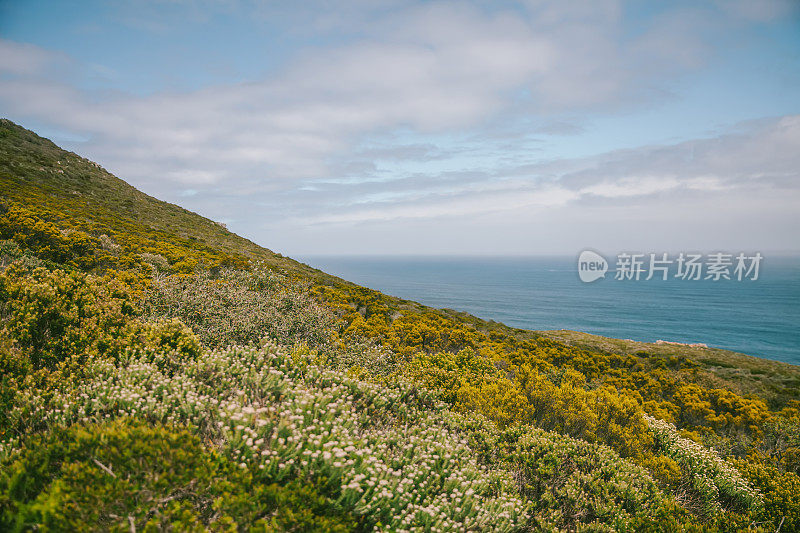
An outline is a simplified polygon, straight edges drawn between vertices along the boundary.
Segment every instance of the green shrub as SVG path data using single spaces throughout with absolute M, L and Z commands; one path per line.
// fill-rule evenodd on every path
M 261 531 L 347 532 L 356 529 L 357 523 L 352 516 L 339 510 L 332 500 L 323 495 L 325 480 L 293 481 L 287 484 L 254 485 L 251 474 L 215 451 L 202 446 L 198 438 L 185 429 L 153 426 L 131 419 L 120 419 L 104 424 L 57 429 L 44 436 L 32 438 L 14 460 L 4 466 L 0 479 L 0 530 L 9 531 L 40 529 L 56 531 L 113 530 L 235 531 L 245 525 Z
M 205 345 L 212 347 L 222 347 L 232 344 L 254 344 L 266 337 L 284 344 L 303 343 L 313 347 L 323 346 L 329 342 L 335 329 L 335 319 L 330 313 L 284 277 L 260 265 L 255 265 L 248 271 L 226 269 L 213 274 L 209 271 L 202 271 L 190 276 L 156 276 L 143 303 L 144 316 L 152 318 L 178 318 L 191 327 Z
M 193 360 L 200 356 L 202 348 L 199 340 L 192 330 L 177 319 L 164 319 L 145 323 L 141 326 L 139 334 L 145 350 L 151 353 L 160 353 L 159 357 L 153 359 L 160 363 L 160 370 L 170 374 L 180 371 L 184 364 Z
M 196 530 L 206 526 L 225 530 L 235 521 L 225 512 L 231 497 L 239 497 L 249 482 L 247 474 L 212 451 L 204 449 L 198 438 L 184 430 L 153 427 L 131 420 L 119 420 L 107 424 L 56 429 L 47 435 L 30 439 L 13 462 L 4 466 L 0 482 L 2 509 L 0 524 L 6 531 L 19 531 L 40 528 L 57 531 L 78 531 L 92 529 L 125 530 L 159 529 L 168 524 L 180 530 Z
M 555 527 L 571 530 L 589 527 L 599 528 L 603 526 L 616 531 L 636 531 L 638 525 L 671 508 L 673 524 L 686 517 L 662 492 L 646 470 L 622 458 L 609 447 L 527 427 L 510 453 L 516 458 L 517 477 L 524 493 L 536 506 L 537 526 L 544 528 Z
M 126 286 L 109 276 L 101 280 L 83 273 L 37 268 L 28 273 L 24 267 L 13 264 L 0 274 L 0 318 L 4 332 L 24 359 L 34 370 L 45 369 L 52 371 L 67 363 L 76 368 L 92 354 L 118 352 L 127 343 L 128 327 L 137 312 Z
M 253 475 L 253 492 L 275 484 L 288 487 L 292 482 L 314 486 L 321 496 L 335 502 L 315 510 L 327 517 L 351 515 L 368 530 L 380 524 L 391 530 L 406 530 L 416 525 L 451 530 L 462 525 L 476 529 L 513 530 L 526 521 L 525 503 L 517 495 L 510 475 L 502 469 L 480 465 L 457 428 L 442 418 L 441 409 L 426 392 L 402 382 L 383 388 L 301 362 L 291 353 L 274 346 L 262 348 L 236 348 L 204 353 L 202 357 L 186 361 L 176 373 L 165 373 L 163 359 L 170 357 L 172 350 L 128 352 L 118 366 L 95 360 L 87 374 L 93 376 L 71 389 L 57 390 L 45 398 L 30 390 L 18 399 L 19 410 L 25 410 L 28 425 L 43 428 L 68 427 L 74 423 L 95 424 L 111 418 L 137 417 L 154 424 L 177 424 L 192 428 L 202 438 L 219 444 L 220 453 Z M 0 443 L 0 457 L 16 458 L 26 446 L 25 440 L 11 436 Z M 304 515 L 298 510 L 292 514 L 299 521 Z M 248 515 L 240 515 L 245 523 L 252 523 Z
M 79 268 L 86 269 L 92 268 L 96 263 L 94 252 L 100 245 L 99 241 L 87 233 L 77 230 L 61 230 L 54 224 L 42 218 L 35 212 L 19 205 L 13 204 L 6 207 L 0 218 L 0 237 L 13 240 L 22 247 L 31 251 L 42 259 L 65 264 Z
M 780 531 L 800 531 L 800 476 L 792 472 L 786 472 L 772 466 L 760 464 L 756 458 L 749 458 L 749 460 L 736 460 L 732 462 L 741 473 L 762 495 L 764 504 L 756 515 L 756 521 L 766 526 L 769 531 L 777 531 L 780 525 Z

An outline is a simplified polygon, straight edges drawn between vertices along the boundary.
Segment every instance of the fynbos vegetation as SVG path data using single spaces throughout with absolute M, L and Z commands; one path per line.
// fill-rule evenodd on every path
M 669 347 L 633 353 L 613 346 L 572 345 L 449 311 L 434 310 L 346 283 L 263 249 L 194 214 L 147 197 L 88 162 L 5 120 L 0 130 L 0 530 L 434 531 L 793 531 L 800 527 L 800 369 L 785 365 L 774 371 L 781 386 L 767 390 L 748 373 L 714 376 L 710 363 Z

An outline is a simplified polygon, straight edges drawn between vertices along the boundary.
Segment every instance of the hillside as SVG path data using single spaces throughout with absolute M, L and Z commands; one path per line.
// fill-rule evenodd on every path
M 0 529 L 23 530 L 45 525 L 56 530 L 165 528 L 335 531 L 402 530 L 692 530 L 800 529 L 800 368 L 730 352 L 628 342 L 573 332 L 522 331 L 452 310 L 437 310 L 360 287 L 265 249 L 194 213 L 143 194 L 98 166 L 5 119 L 0 122 L 0 366 L 3 370 L 0 394 Z
M 106 234 L 116 240 L 126 253 L 161 253 L 173 264 L 188 261 L 191 266 L 197 261 L 209 266 L 252 260 L 262 261 L 273 268 L 310 277 L 330 278 L 321 272 L 271 251 L 228 231 L 221 225 L 173 204 L 166 203 L 144 194 L 108 172 L 97 164 L 58 147 L 50 141 L 3 118 L 0 122 L 0 178 L 4 198 L 35 209 L 37 213 L 47 213 L 59 225 L 64 225 L 96 235 Z
M 180 207 L 150 197 L 109 173 L 97 164 L 58 147 L 50 141 L 5 119 L 0 119 L 0 182 L 5 199 L 44 215 L 62 231 L 78 229 L 95 236 L 108 235 L 123 249 L 115 255 L 128 259 L 128 265 L 137 263 L 142 253 L 160 254 L 166 258 L 172 271 L 179 272 L 188 265 L 190 271 L 198 264 L 208 267 L 241 264 L 251 260 L 263 262 L 271 268 L 299 279 L 324 285 L 347 286 L 352 284 L 262 247 L 227 230 L 217 223 Z M 753 392 L 775 400 L 775 406 L 783 406 L 786 398 L 800 397 L 800 367 L 716 349 L 690 349 L 622 341 L 598 342 L 601 338 L 575 332 L 540 332 L 544 337 L 591 350 L 634 356 L 639 352 L 653 353 L 660 357 L 688 357 L 700 365 L 722 386 L 745 394 Z M 484 332 L 499 332 L 521 340 L 537 338 L 537 333 L 518 330 L 451 310 L 436 311 L 416 303 L 380 294 L 376 291 L 365 291 L 372 297 L 386 302 L 390 307 L 405 308 L 435 312 Z
M 787 402 L 797 398 L 800 391 L 800 368 L 794 365 L 712 347 L 695 347 L 683 345 L 646 343 L 632 340 L 614 339 L 586 333 L 564 330 L 538 332 L 544 336 L 570 346 L 575 346 L 590 350 L 601 351 L 647 358 L 664 359 L 668 365 L 671 358 L 682 358 L 690 360 L 698 366 L 698 374 L 703 374 L 699 378 L 707 383 L 730 390 L 743 395 L 752 394 L 765 399 L 774 407 L 785 406 Z

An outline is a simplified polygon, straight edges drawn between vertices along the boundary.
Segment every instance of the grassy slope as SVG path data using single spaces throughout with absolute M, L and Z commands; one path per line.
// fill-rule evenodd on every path
M 687 358 L 701 364 L 698 382 L 709 386 L 727 389 L 742 395 L 757 395 L 768 400 L 783 396 L 792 396 L 800 386 L 800 367 L 790 364 L 720 349 L 695 347 L 684 345 L 658 344 L 611 338 L 568 330 L 539 331 L 544 336 L 571 346 L 587 349 L 613 353 L 633 355 L 650 359 Z
M 260 246 L 227 230 L 218 224 L 195 213 L 144 194 L 91 161 L 60 148 L 50 141 L 6 119 L 0 119 L 0 196 L 33 208 L 57 213 L 72 225 L 88 228 L 107 228 L 122 234 L 132 229 L 145 235 L 145 239 L 154 242 L 170 242 L 190 248 L 221 250 L 231 255 L 263 261 L 272 268 L 315 283 L 327 285 L 354 285 Z M 485 332 L 497 332 L 522 340 L 543 337 L 592 351 L 634 355 L 645 360 L 687 357 L 700 364 L 700 381 L 709 386 L 724 388 L 742 394 L 756 394 L 768 400 L 792 397 L 800 387 L 800 367 L 721 350 L 652 344 L 613 339 L 572 331 L 554 331 L 536 332 L 511 328 L 496 322 L 483 320 L 466 313 L 445 309 L 436 312 Z M 430 310 L 425 305 L 375 293 L 388 305 L 398 309 Z
M 0 119 L 0 184 L 3 196 L 25 204 L 30 207 L 49 209 L 70 218 L 79 225 L 98 223 L 116 231 L 123 227 L 142 227 L 153 239 L 185 244 L 192 247 L 203 246 L 267 263 L 273 268 L 315 279 L 332 281 L 332 277 L 308 266 L 273 252 L 231 232 L 214 222 L 179 206 L 156 199 L 139 191 L 93 162 L 60 148 L 50 141 L 5 119 Z

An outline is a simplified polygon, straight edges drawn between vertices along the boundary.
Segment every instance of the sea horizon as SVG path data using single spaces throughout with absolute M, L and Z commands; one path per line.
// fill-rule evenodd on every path
M 800 365 L 800 311 L 795 304 L 800 298 L 800 254 L 788 252 L 763 252 L 764 259 L 757 280 L 698 280 L 666 279 L 615 280 L 614 258 L 608 255 L 609 265 L 605 278 L 592 283 L 582 283 L 578 275 L 577 254 L 519 255 L 389 255 L 355 254 L 346 255 L 312 254 L 294 256 L 298 260 L 344 279 L 396 297 L 416 301 L 435 308 L 446 308 L 467 312 L 482 319 L 497 321 L 516 328 L 541 331 L 565 329 L 609 337 L 647 342 L 664 341 L 701 344 L 757 357 Z

